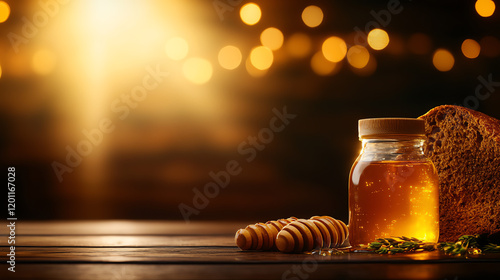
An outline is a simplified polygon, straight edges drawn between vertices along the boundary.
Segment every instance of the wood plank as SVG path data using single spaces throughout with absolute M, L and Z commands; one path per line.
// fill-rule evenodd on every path
M 98 280 L 121 279 L 141 279 L 148 280 L 171 279 L 295 279 L 428 279 L 500 279 L 500 266 L 489 263 L 452 263 L 430 264 L 425 263 L 407 264 L 403 263 L 395 264 L 372 264 L 362 263 L 344 264 L 306 263 L 302 264 L 276 264 L 272 265 L 252 264 L 238 264 L 234 265 L 220 264 L 193 264 L 189 265 L 141 264 L 17 264 L 15 274 L 7 271 L 8 264 L 0 264 L 0 279 L 32 279 L 53 280 L 72 279 L 76 280 L 93 279 Z
M 228 236 L 219 235 L 211 236 L 159 236 L 137 235 L 133 236 L 117 235 L 78 236 L 80 235 L 60 236 L 50 235 L 34 236 L 30 235 L 26 236 L 21 235 L 16 237 L 16 247 L 52 247 L 56 246 L 61 247 L 154 247 L 177 246 L 226 246 L 235 247 L 234 235 Z M 0 246 L 10 246 L 7 238 L 0 238 Z
M 233 221 L 203 221 L 187 223 L 183 221 L 173 221 L 121 220 L 96 220 L 74 221 L 25 221 L 21 220 L 16 222 L 16 235 L 215 235 L 219 234 L 224 235 L 234 235 L 237 230 L 249 224 L 251 222 Z M 0 228 L 0 235 L 8 235 L 8 229 L 5 225 Z
M 242 251 L 235 247 L 163 247 L 141 248 L 123 248 L 119 247 L 111 248 L 63 247 L 16 247 L 16 262 L 72 262 L 76 263 L 93 262 L 107 262 L 152 263 L 270 263 L 299 263 L 309 259 L 319 262 L 344 263 L 401 263 L 424 262 L 491 262 L 500 263 L 500 254 L 488 254 L 463 257 L 449 256 L 437 251 L 411 254 L 382 255 L 366 253 L 350 253 L 342 255 L 328 256 L 314 256 L 306 254 L 286 254 L 278 252 L 260 252 Z M 7 257 L 4 253 L 0 258 L 0 263 L 7 261 Z

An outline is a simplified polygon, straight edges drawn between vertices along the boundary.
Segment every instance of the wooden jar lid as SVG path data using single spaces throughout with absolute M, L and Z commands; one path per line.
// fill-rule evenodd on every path
M 374 138 L 383 138 L 403 136 L 417 136 L 425 137 L 425 121 L 420 119 L 412 118 L 369 118 L 367 119 L 360 119 L 358 123 L 359 135 L 359 139 Z

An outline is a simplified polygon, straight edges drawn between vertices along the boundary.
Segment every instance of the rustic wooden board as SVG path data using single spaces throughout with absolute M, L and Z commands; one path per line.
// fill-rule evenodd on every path
M 61 247 L 147 247 L 182 246 L 235 246 L 234 235 L 195 236 L 191 235 L 187 236 L 179 235 L 158 236 L 138 235 L 127 236 L 123 235 L 71 235 L 67 236 L 49 235 L 36 236 L 30 235 L 21 235 L 16 237 L 16 245 L 19 247 L 52 247 L 56 246 Z M 0 246 L 8 246 L 8 238 L 0 238 Z
M 234 234 L 237 229 L 246 226 L 249 222 L 193 222 L 189 224 L 182 222 L 144 221 L 73 221 L 35 222 L 19 221 L 16 225 L 16 273 L 9 273 L 6 254 L 0 254 L 0 279 L 328 279 L 337 278 L 382 279 L 477 279 L 478 275 L 483 279 L 500 279 L 500 254 L 488 254 L 465 257 L 457 257 L 445 255 L 437 251 L 414 254 L 383 255 L 363 253 L 351 253 L 334 256 L 314 256 L 306 254 L 285 254 L 278 252 L 243 252 L 234 245 Z M 0 250 L 5 253 L 8 249 L 7 238 L 0 239 Z M 1 231 L 6 238 L 7 232 L 4 227 Z
M 306 263 L 304 264 L 278 264 L 269 265 L 257 264 L 191 264 L 187 265 L 157 264 L 18 264 L 15 273 L 8 272 L 6 264 L 0 264 L 0 279 L 24 279 L 59 280 L 63 279 L 82 280 L 91 279 L 95 280 L 128 279 L 154 280 L 167 279 L 286 279 L 292 280 L 301 279 L 439 279 L 455 280 L 472 279 L 500 279 L 500 270 L 490 263 L 470 263 L 465 265 L 461 263 L 450 263 L 430 264 L 426 263 L 412 264 L 401 263 L 393 264 L 356 263 L 350 264 L 320 264 Z
M 142 221 L 120 220 L 76 221 L 25 221 L 21 220 L 16 222 L 16 235 L 215 235 L 219 234 L 226 235 L 230 234 L 234 235 L 238 228 L 242 228 L 252 222 L 239 221 L 235 222 L 213 222 L 209 221 L 203 222 L 193 222 L 187 223 L 183 221 L 154 221 L 140 220 Z M 5 225 L 0 228 L 0 235 L 8 235 L 8 229 Z
M 260 252 L 242 251 L 235 247 L 196 247 L 143 247 L 139 248 L 119 247 L 95 247 L 91 248 L 83 247 L 16 247 L 16 262 L 23 262 L 106 262 L 151 263 L 299 263 L 305 260 L 313 260 L 317 262 L 336 263 L 359 263 L 364 262 L 381 263 L 436 262 L 493 262 L 500 263 L 499 254 L 490 254 L 465 258 L 446 255 L 437 251 L 411 254 L 382 255 L 367 253 L 351 253 L 342 255 L 326 256 L 314 256 L 306 254 L 286 254 L 278 252 Z M 0 261 L 7 261 L 7 255 L 0 255 Z

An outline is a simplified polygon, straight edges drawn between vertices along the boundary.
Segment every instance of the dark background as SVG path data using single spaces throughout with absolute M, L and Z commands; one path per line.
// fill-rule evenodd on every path
M 328 36 L 339 36 L 352 46 L 355 26 L 364 31 L 366 24 L 376 22 L 371 13 L 387 9 L 387 1 L 254 1 L 262 9 L 262 18 L 255 26 L 244 25 L 239 16 L 239 9 L 248 1 L 243 1 L 219 18 L 212 1 L 143 1 L 155 6 L 156 14 L 168 21 L 173 15 L 171 6 L 188 6 L 175 16 L 185 21 L 171 24 L 171 30 L 193 20 L 189 35 L 203 38 L 192 48 L 213 63 L 213 74 L 210 82 L 196 87 L 181 85 L 181 62 L 171 62 L 163 55 L 134 65 L 126 63 L 135 53 L 132 43 L 138 40 L 131 32 L 123 43 L 108 39 L 110 54 L 124 51 L 123 60 L 109 61 L 111 68 L 95 69 L 104 77 L 110 77 L 112 86 L 103 90 L 107 95 L 102 103 L 106 106 L 121 92 L 128 92 L 144 76 L 144 65 L 167 64 L 171 75 L 156 92 L 169 94 L 163 101 L 147 99 L 122 122 L 108 112 L 98 116 L 108 116 L 118 126 L 91 155 L 59 182 L 51 164 L 65 161 L 65 145 L 75 147 L 82 138 L 81 130 L 98 127 L 97 122 L 82 122 L 82 116 L 99 108 L 82 107 L 81 98 L 87 91 L 71 84 L 64 76 L 65 72 L 79 73 L 77 85 L 93 79 L 79 68 L 63 68 L 68 55 L 58 52 L 58 47 L 68 45 L 82 36 L 77 29 L 61 35 L 56 32 L 77 9 L 77 0 L 60 7 L 59 14 L 17 53 L 13 52 L 7 34 L 20 31 L 23 17 L 31 18 L 39 8 L 36 1 L 6 1 L 12 9 L 9 19 L 0 25 L 0 150 L 2 167 L 16 166 L 16 209 L 18 219 L 182 219 L 178 204 L 193 206 L 194 188 L 201 190 L 211 179 L 208 172 L 224 170 L 228 161 L 237 160 L 243 171 L 231 180 L 192 220 L 223 219 L 249 219 L 262 221 L 293 216 L 331 215 L 347 222 L 347 190 L 349 170 L 360 149 L 357 137 L 357 119 L 372 117 L 418 117 L 437 105 L 454 104 L 471 107 L 500 119 L 500 88 L 496 87 L 489 97 L 476 103 L 463 103 L 474 96 L 479 76 L 500 82 L 500 23 L 498 10 L 489 18 L 480 17 L 474 7 L 475 1 L 401 1 L 402 12 L 392 16 L 388 25 L 382 28 L 388 32 L 391 40 L 387 48 L 380 51 L 369 50 L 376 63 L 375 72 L 366 74 L 355 70 L 343 59 L 340 71 L 328 76 L 317 75 L 311 70 L 310 59 Z M 259 34 L 270 25 L 283 31 L 285 41 L 296 32 L 307 34 L 312 40 L 312 50 L 303 58 L 290 58 L 282 48 L 275 52 L 274 63 L 263 77 L 253 77 L 246 72 L 245 61 L 252 47 L 259 45 Z M 249 163 L 237 150 L 239 144 L 268 126 L 275 108 L 281 111 L 284 106 L 296 117 Z M 53 71 L 45 76 L 29 70 L 32 54 L 40 47 L 52 50 L 58 59 Z M 218 49 L 228 44 L 239 45 L 243 56 L 243 63 L 233 71 L 222 69 L 217 62 Z M 196 106 L 186 110 L 175 100 L 176 94 L 193 96 L 193 104 L 204 107 L 211 99 L 224 100 L 223 106 L 200 116 Z M 453 54 L 456 63 L 450 71 L 440 72 L 433 66 L 432 55 L 437 48 L 445 48 Z M 309 5 L 317 5 L 323 10 L 324 19 L 320 26 L 311 29 L 301 21 L 302 10 Z M 481 43 L 481 54 L 475 59 L 465 58 L 460 47 L 464 39 L 473 39 Z M 410 39 L 417 32 L 430 37 L 430 48 L 414 53 Z M 79 50 L 65 49 L 84 61 L 88 58 Z M 133 72 L 132 77 L 121 77 L 120 68 Z M 164 46 L 148 45 L 153 53 Z M 145 14 L 129 19 L 132 25 Z M 487 36 L 497 40 L 480 41 Z

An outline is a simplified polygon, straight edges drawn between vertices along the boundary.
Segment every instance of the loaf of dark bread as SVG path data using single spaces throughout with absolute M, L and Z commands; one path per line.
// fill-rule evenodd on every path
M 427 139 L 425 150 L 426 155 L 432 160 L 438 171 L 440 183 L 440 234 L 439 241 L 455 241 L 463 234 L 478 234 L 497 235 L 500 231 L 500 121 L 477 111 L 458 106 L 445 105 L 434 108 L 419 118 L 424 120 Z

